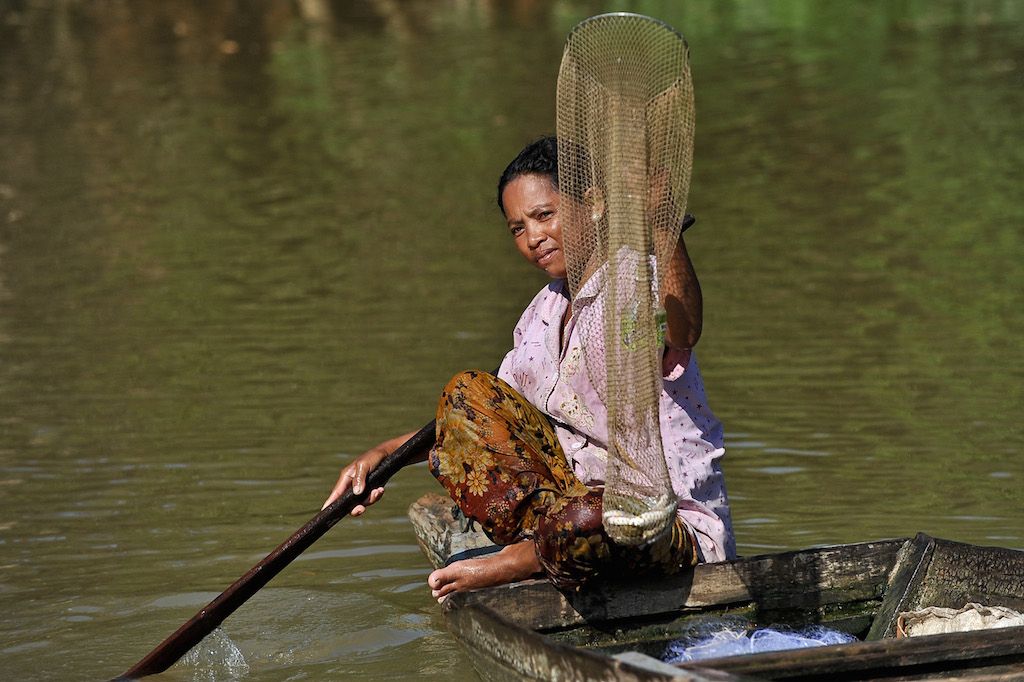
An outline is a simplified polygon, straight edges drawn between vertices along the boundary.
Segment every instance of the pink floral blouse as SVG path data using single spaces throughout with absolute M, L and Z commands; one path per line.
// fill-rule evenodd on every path
M 587 295 L 587 286 L 577 296 L 565 329 L 564 342 L 560 344 L 560 323 L 570 303 L 567 282 L 559 278 L 540 291 L 522 315 L 514 330 L 514 346 L 502 362 L 498 375 L 553 419 L 560 443 L 577 476 L 588 486 L 603 485 L 606 458 L 607 412 L 584 364 L 577 324 L 588 315 L 600 314 L 598 295 Z M 722 426 L 708 407 L 701 376 L 694 353 L 669 348 L 663 357 L 664 375 L 660 409 L 661 434 L 669 472 L 678 500 L 678 514 L 695 532 L 704 562 L 717 562 L 736 557 L 729 506 L 720 461 L 724 454 Z

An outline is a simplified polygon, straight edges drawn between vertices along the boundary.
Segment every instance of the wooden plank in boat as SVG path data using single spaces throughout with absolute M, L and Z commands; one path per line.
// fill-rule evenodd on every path
M 497 549 L 487 537 L 464 517 L 460 513 L 457 507 L 449 497 L 428 492 L 410 506 L 408 514 L 421 548 L 433 566 L 439 568 L 455 557 L 466 557 L 493 549 Z
M 998 676 L 1014 672 L 1016 680 L 1024 676 L 1024 626 L 963 633 L 953 633 L 902 639 L 888 639 L 830 647 L 822 647 L 704 660 L 698 665 L 728 672 L 753 674 L 771 680 L 816 680 L 827 676 L 829 680 L 859 680 L 888 678 L 898 675 L 907 679 L 925 679 L 952 672 L 963 675 L 965 670 L 978 666 L 971 674 L 988 676 L 991 672 L 987 666 L 996 666 Z M 684 664 L 678 667 L 687 668 L 697 664 Z M 1011 679 L 994 676 L 990 679 Z
M 681 575 L 640 583 L 600 583 L 577 593 L 561 593 L 542 579 L 471 592 L 473 601 L 502 613 L 508 612 L 513 622 L 539 630 L 558 628 L 590 622 L 612 620 L 754 602 L 762 609 L 812 609 L 834 604 L 848 603 L 881 598 L 896 554 L 905 540 L 885 541 L 803 551 L 717 564 L 703 564 Z

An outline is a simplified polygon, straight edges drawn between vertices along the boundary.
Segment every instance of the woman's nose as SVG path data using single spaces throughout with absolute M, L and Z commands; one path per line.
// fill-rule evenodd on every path
M 541 243 L 544 239 L 545 235 L 538 225 L 534 225 L 532 226 L 527 226 L 527 240 L 530 247 L 535 247 Z

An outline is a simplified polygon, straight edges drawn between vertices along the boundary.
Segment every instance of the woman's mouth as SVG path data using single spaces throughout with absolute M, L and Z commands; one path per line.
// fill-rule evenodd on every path
M 559 249 L 552 249 L 545 252 L 540 256 L 538 258 L 536 262 L 542 267 L 545 267 L 550 264 L 558 250 Z

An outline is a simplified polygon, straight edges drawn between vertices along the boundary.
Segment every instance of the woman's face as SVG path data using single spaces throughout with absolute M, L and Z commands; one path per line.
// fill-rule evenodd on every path
M 552 278 L 565 278 L 567 273 L 562 245 L 562 234 L 558 216 L 560 195 L 547 176 L 535 174 L 520 175 L 507 184 L 502 193 L 502 201 L 508 226 L 517 248 L 523 257 L 544 271 Z

